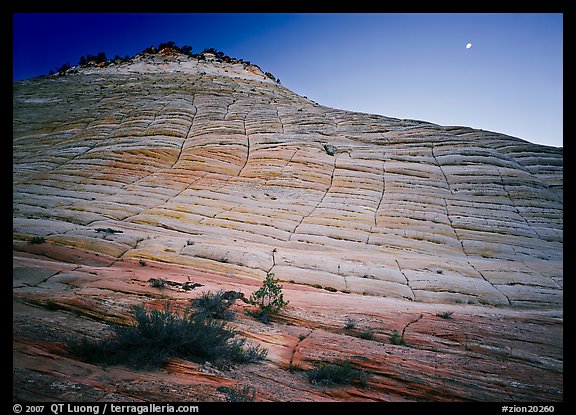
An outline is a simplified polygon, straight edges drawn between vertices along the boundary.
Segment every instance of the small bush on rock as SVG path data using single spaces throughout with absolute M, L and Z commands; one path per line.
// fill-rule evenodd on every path
M 165 279 L 161 278 L 155 279 L 157 278 L 151 278 L 149 281 L 150 285 L 155 288 L 163 289 L 166 287 L 166 283 L 167 281 Z
M 390 340 L 392 344 L 397 345 L 404 345 L 406 344 L 403 336 L 395 330 L 394 329 L 390 336 Z
M 369 340 L 373 340 L 374 336 L 372 330 L 368 329 L 368 330 L 363 331 L 358 334 L 358 337 L 362 339 Z
M 337 149 L 334 145 L 326 144 L 324 144 L 323 147 L 325 151 L 328 155 L 332 156 L 336 153 Z
M 255 400 L 256 392 L 255 388 L 248 386 L 244 386 L 241 391 L 236 389 L 224 386 L 221 386 L 216 389 L 219 391 L 225 393 L 226 397 L 226 402 L 252 402 Z
M 281 309 L 288 305 L 289 301 L 285 301 L 283 297 L 282 288 L 283 288 L 274 277 L 274 273 L 269 272 L 266 277 L 261 287 L 255 292 L 250 295 L 250 303 L 258 306 L 260 308 L 255 312 L 247 312 L 251 315 L 264 322 L 268 322 L 270 316 L 274 314 L 278 314 Z
M 349 317 L 346 322 L 345 324 L 345 328 L 350 330 L 355 328 L 357 323 L 355 319 Z
M 451 319 L 451 317 L 453 313 L 453 311 L 447 311 L 445 312 L 440 312 L 436 314 L 439 317 L 445 319 Z
M 41 236 L 33 236 L 29 241 L 30 244 L 41 244 L 45 242 L 45 238 Z
M 327 363 L 322 365 L 315 369 L 309 371 L 308 376 L 310 383 L 319 384 L 329 386 L 336 384 L 347 384 L 358 383 L 362 386 L 366 385 L 364 372 L 355 368 L 351 362 L 345 361 L 337 361 L 334 363 Z
M 234 304 L 237 299 L 242 297 L 242 293 L 231 291 L 226 291 L 220 290 L 215 293 L 208 292 L 202 293 L 200 297 L 191 300 L 192 305 L 196 307 L 198 313 L 211 318 L 226 320 L 232 320 L 234 317 L 234 313 L 229 308 Z

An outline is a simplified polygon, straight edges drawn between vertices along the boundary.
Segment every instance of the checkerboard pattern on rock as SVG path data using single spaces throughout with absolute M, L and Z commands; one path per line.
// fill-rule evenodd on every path
M 256 65 L 197 60 L 187 56 L 138 56 L 131 61 L 102 68 L 78 68 L 68 75 L 43 77 L 16 82 L 13 88 L 13 200 L 14 296 L 38 302 L 55 295 L 63 307 L 105 317 L 106 321 L 122 320 L 123 305 L 134 303 L 144 290 L 137 273 L 149 274 L 153 264 L 172 267 L 222 285 L 255 287 L 270 272 L 303 296 L 302 304 L 310 304 L 310 294 L 370 302 L 376 314 L 390 309 L 389 301 L 422 315 L 421 307 L 485 306 L 492 310 L 525 310 L 530 313 L 549 309 L 557 318 L 563 304 L 563 150 L 488 131 L 332 109 L 295 94 L 263 74 Z M 324 344 L 336 335 L 329 330 L 308 339 Z M 349 300 L 343 300 L 340 312 L 349 312 Z M 44 244 L 28 243 L 34 237 L 44 237 Z M 412 326 L 427 331 L 423 319 Z M 450 333 L 451 341 L 466 341 Z

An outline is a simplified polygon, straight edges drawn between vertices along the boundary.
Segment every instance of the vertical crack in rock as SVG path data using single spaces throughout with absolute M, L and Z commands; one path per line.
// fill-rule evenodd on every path
M 247 146 L 246 154 L 246 158 L 244 163 L 237 176 L 240 178 L 244 169 L 248 163 L 250 156 L 250 138 L 248 134 L 246 134 Z
M 155 111 L 154 112 L 152 120 L 150 121 L 144 129 L 144 135 L 149 135 L 149 133 L 148 131 L 153 123 L 156 122 L 158 115 L 164 111 L 168 104 L 166 103 L 164 103 L 160 109 Z
M 406 275 L 403 271 L 397 259 L 395 259 L 399 272 L 402 274 L 406 281 L 406 286 L 410 289 L 412 296 L 411 300 L 413 301 L 416 299 L 415 294 L 412 288 L 409 283 L 409 281 Z
M 177 163 L 179 162 L 182 155 L 185 143 L 189 139 L 190 133 L 193 127 L 195 118 L 197 113 L 197 108 L 194 104 L 195 95 L 192 96 L 191 106 L 194 110 L 190 124 L 186 133 L 185 133 L 175 160 L 170 167 L 160 167 L 156 169 L 148 174 L 130 183 L 127 183 L 121 186 L 116 193 L 119 193 L 129 187 L 135 185 L 139 182 L 144 181 L 161 172 L 169 171 L 176 166 Z M 165 107 L 169 104 L 165 104 L 163 108 L 167 108 Z M 156 120 L 156 113 L 154 116 Z M 152 124 L 151 122 L 147 128 Z
M 345 290 L 348 291 L 349 291 L 347 279 L 347 276 L 342 274 L 341 270 L 341 266 L 342 265 L 338 264 L 338 275 L 342 276 L 343 280 L 344 278 Z
M 92 151 L 99 145 L 98 141 L 95 141 L 88 149 L 80 153 L 76 154 L 71 158 L 67 160 L 66 160 L 61 164 L 56 166 L 50 170 L 42 173 L 46 174 L 50 174 L 53 173 L 57 170 L 59 170 L 66 165 L 71 163 L 75 161 L 76 159 L 84 156 L 91 151 Z M 107 134 L 109 135 L 113 132 L 111 131 Z
M 228 103 L 226 107 L 226 111 L 223 117 L 223 121 L 226 121 L 229 113 L 230 107 L 236 103 L 237 101 L 238 100 L 234 97 L 231 102 Z
M 457 239 L 460 244 L 463 254 L 468 257 L 462 240 L 459 236 L 453 223 L 448 207 L 447 199 L 444 197 L 444 206 L 447 218 L 454 233 Z M 442 174 L 450 192 L 452 196 L 453 194 L 452 189 L 445 173 L 435 154 L 434 149 L 434 143 L 431 143 L 431 153 Z M 468 265 L 489 284 L 498 292 L 504 296 L 507 300 L 509 304 L 511 304 L 510 299 L 480 272 L 479 270 L 475 268 L 469 260 L 467 260 Z
M 274 109 L 276 111 L 276 115 L 281 126 L 281 133 L 284 134 L 285 134 L 284 124 L 281 118 L 277 107 L 273 105 L 273 102 L 270 103 L 270 104 Z
M 143 213 L 151 211 L 160 208 L 168 203 L 172 200 L 180 195 L 185 191 L 189 189 L 196 183 L 204 178 L 208 173 L 204 173 L 203 175 L 197 178 L 173 196 L 171 196 L 157 204 L 146 208 L 121 220 L 124 222 L 128 222 L 131 219 Z
M 437 166 L 438 166 L 443 177 L 445 182 L 446 182 L 447 188 L 453 196 L 453 192 L 451 186 L 445 173 L 435 154 L 435 149 L 434 144 L 435 143 L 431 142 L 431 154 Z
M 462 251 L 464 255 L 468 255 L 467 254 L 465 250 L 463 242 L 459 236 L 454 226 L 451 216 L 449 212 L 448 205 L 446 198 L 443 199 L 444 205 L 445 213 L 448 220 L 450 224 L 450 226 L 455 236 L 461 247 Z
M 170 168 L 171 169 L 172 168 L 179 162 L 182 155 L 185 143 L 190 137 L 190 134 L 194 125 L 194 123 L 198 110 L 194 103 L 195 99 L 195 95 L 192 95 L 192 100 L 191 105 L 194 110 L 194 113 L 187 132 L 181 144 L 177 158 L 173 164 Z
M 377 221 L 378 211 L 384 198 L 384 197 L 386 190 L 386 185 L 385 174 L 386 176 L 385 155 L 382 161 L 382 188 L 381 195 L 374 213 L 374 227 L 378 227 Z
M 529 264 L 523 261 L 520 262 L 526 267 L 526 268 L 531 270 L 532 271 L 537 273 L 543 277 L 546 278 L 554 284 L 558 289 L 562 290 L 564 288 L 552 277 L 543 275 L 543 274 Z
M 404 338 L 405 334 L 406 331 L 409 326 L 417 322 L 421 319 L 422 319 L 423 315 L 424 314 L 420 314 L 415 320 L 411 321 L 405 325 L 403 329 L 401 334 L 401 338 Z
M 487 282 L 497 291 L 505 297 L 508 302 L 508 305 L 512 305 L 510 298 L 496 286 L 484 276 L 484 274 L 479 270 L 469 261 L 467 261 L 468 265 L 483 278 L 483 280 Z
M 443 198 L 445 211 L 446 216 L 457 240 L 460 244 L 463 253 L 467 256 L 464 246 L 463 242 L 457 232 L 454 226 L 451 215 L 448 208 L 448 203 L 446 198 Z M 451 195 L 453 195 L 453 191 L 446 175 L 444 171 L 435 154 L 434 148 L 434 144 L 432 141 L 431 146 L 431 154 L 443 177 L 449 191 Z
M 272 266 L 268 269 L 267 273 L 273 272 L 272 271 L 272 270 L 276 265 L 275 258 L 275 254 L 277 251 L 275 247 L 272 251 L 271 255 L 272 259 Z
M 300 150 L 301 149 L 297 148 L 294 151 L 294 152 L 288 161 L 282 168 L 280 172 L 280 174 L 283 174 L 287 166 L 291 163 L 295 156 Z
M 336 162 L 337 158 L 336 155 L 333 159 L 333 165 L 330 179 L 330 183 L 320 200 L 312 210 L 307 215 L 303 216 L 299 223 L 296 226 L 289 236 L 287 241 L 290 241 L 292 237 L 296 232 L 298 228 L 303 222 L 303 221 L 311 216 L 318 208 L 332 187 L 334 175 L 336 167 Z
M 518 207 L 515 203 L 509 191 L 506 186 L 500 170 L 498 167 L 496 167 L 500 180 L 502 187 L 515 210 L 515 211 L 528 227 L 538 238 L 538 239 L 542 239 L 541 235 L 538 234 L 538 233 L 528 221 L 525 216 L 521 213 Z
M 385 178 L 386 170 L 385 166 L 386 156 L 383 152 L 382 167 L 382 172 L 381 176 L 382 180 L 382 187 L 380 197 L 374 212 L 374 222 L 371 226 L 369 230 L 368 236 L 366 240 L 366 244 L 369 244 L 370 238 L 373 232 L 374 228 L 377 228 L 378 226 L 377 222 L 378 212 L 383 201 L 386 189 L 386 182 Z
M 297 350 L 298 346 L 311 335 L 314 330 L 315 329 L 311 329 L 308 333 L 300 338 L 294 347 L 294 348 L 292 351 L 289 363 L 289 368 L 292 368 L 293 366 L 293 360 Z
M 242 173 L 244 169 L 248 163 L 250 156 L 250 137 L 247 131 L 246 124 L 246 120 L 249 114 L 254 108 L 256 104 L 254 104 L 251 108 L 245 115 L 243 122 L 244 133 L 246 137 L 247 144 L 246 157 L 244 163 L 241 168 L 237 175 L 237 177 L 241 177 Z

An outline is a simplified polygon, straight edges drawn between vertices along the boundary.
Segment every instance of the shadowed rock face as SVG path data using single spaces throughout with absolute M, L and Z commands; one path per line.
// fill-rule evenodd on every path
M 21 81 L 14 85 L 13 188 L 15 398 L 45 399 L 223 400 L 217 386 L 254 385 L 258 400 L 562 400 L 562 254 L 563 240 L 562 151 L 492 132 L 336 110 L 319 105 L 273 82 L 256 67 L 240 63 L 200 62 L 182 55 L 153 57 L 138 56 L 129 63 L 101 68 L 81 68 L 74 74 Z M 144 374 L 119 367 L 104 369 L 74 360 L 62 342 L 80 333 L 99 336 L 109 322 L 127 322 L 129 305 L 166 298 L 184 302 L 209 289 L 238 289 L 248 296 L 269 271 L 283 281 L 289 308 L 269 327 L 242 315 L 233 323 L 245 335 L 271 349 L 267 362 L 225 372 L 175 359 L 158 372 Z M 370 374 L 367 387 L 322 388 L 310 385 L 302 372 L 286 370 L 292 365 L 306 369 L 337 358 L 350 359 Z M 204 285 L 190 292 L 172 286 L 162 291 L 146 284 L 146 280 L 167 276 L 175 282 L 193 281 Z M 364 340 L 343 328 L 350 315 L 375 336 Z M 405 332 L 406 346 L 389 344 L 391 331 Z M 45 243 L 28 243 L 33 236 L 44 238 Z M 436 314 L 452 310 L 450 320 Z

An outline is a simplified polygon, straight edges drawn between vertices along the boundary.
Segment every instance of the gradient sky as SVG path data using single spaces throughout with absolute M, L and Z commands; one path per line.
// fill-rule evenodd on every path
M 76 65 L 81 55 L 105 52 L 108 57 L 134 55 L 149 46 L 172 40 L 178 45 L 191 45 L 193 54 L 211 46 L 233 57 L 248 60 L 279 78 L 284 86 L 323 105 L 335 108 L 426 121 L 442 125 L 461 125 L 504 133 L 536 143 L 563 147 L 563 15 L 559 13 L 437 14 L 286 13 L 226 14 L 79 14 L 19 13 L 13 15 L 13 79 L 18 80 L 46 74 L 66 63 Z M 469 50 L 465 46 L 469 41 L 473 45 Z

